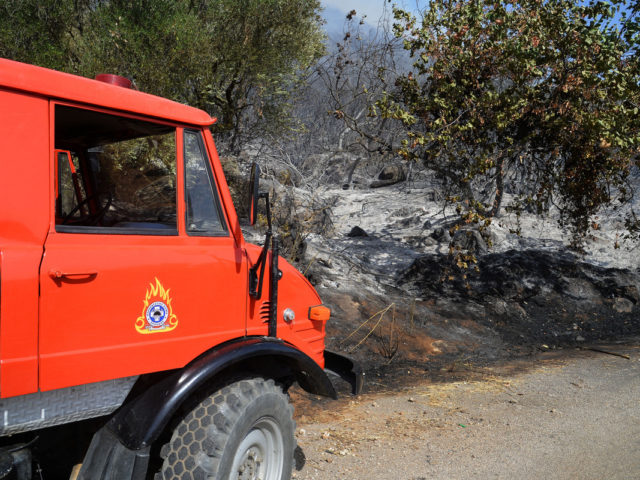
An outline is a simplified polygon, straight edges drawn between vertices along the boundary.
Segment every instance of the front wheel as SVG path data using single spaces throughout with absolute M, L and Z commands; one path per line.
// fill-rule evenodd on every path
M 160 449 L 163 462 L 160 472 L 155 476 L 156 480 L 180 479 L 185 480 L 289 480 L 293 463 L 293 454 L 295 447 L 293 409 L 285 393 L 271 380 L 256 378 L 235 382 L 209 396 L 183 417 L 174 430 L 170 441 Z

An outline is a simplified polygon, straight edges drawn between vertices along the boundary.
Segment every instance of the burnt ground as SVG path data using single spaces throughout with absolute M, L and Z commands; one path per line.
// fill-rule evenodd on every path
M 473 267 L 461 272 L 446 255 L 426 255 L 418 258 L 383 295 L 350 291 L 320 290 L 322 298 L 332 309 L 332 318 L 327 327 L 327 347 L 351 356 L 361 363 L 368 376 L 366 391 L 373 392 L 400 387 L 427 379 L 438 381 L 440 375 L 450 377 L 459 364 L 471 364 L 481 368 L 509 360 L 534 356 L 541 352 L 582 348 L 605 342 L 617 342 L 640 335 L 640 272 L 599 266 L 583 262 L 574 254 L 533 250 L 513 251 L 484 255 L 479 259 L 477 272 Z

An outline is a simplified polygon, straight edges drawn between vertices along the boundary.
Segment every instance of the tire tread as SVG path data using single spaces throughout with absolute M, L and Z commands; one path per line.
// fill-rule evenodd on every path
M 221 465 L 225 450 L 234 427 L 241 419 L 246 408 L 264 395 L 275 395 L 282 398 L 286 404 L 287 419 L 291 433 L 295 432 L 295 422 L 293 418 L 293 407 L 288 401 L 288 397 L 272 379 L 252 378 L 238 381 L 222 388 L 203 400 L 184 416 L 176 426 L 169 441 L 160 447 L 160 455 L 163 460 L 161 470 L 154 475 L 154 480 L 228 480 L 220 478 Z M 282 480 L 290 477 L 285 468 Z M 294 437 L 292 453 L 296 446 Z M 198 451 L 194 456 L 193 450 Z

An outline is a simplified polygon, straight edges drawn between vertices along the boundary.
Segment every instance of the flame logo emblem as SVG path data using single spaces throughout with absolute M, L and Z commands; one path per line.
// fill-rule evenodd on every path
M 142 312 L 141 316 L 136 319 L 135 326 L 138 333 L 145 334 L 164 332 L 170 331 L 176 328 L 178 324 L 178 317 L 172 312 L 171 299 L 169 295 L 170 289 L 165 289 L 156 276 L 155 283 L 149 284 L 143 304 Z

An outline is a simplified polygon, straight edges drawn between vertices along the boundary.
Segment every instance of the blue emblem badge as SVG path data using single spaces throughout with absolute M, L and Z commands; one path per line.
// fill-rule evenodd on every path
M 168 308 L 164 303 L 160 301 L 156 301 L 149 306 L 146 311 L 146 319 L 148 323 L 151 328 L 164 328 L 164 325 L 168 317 Z

